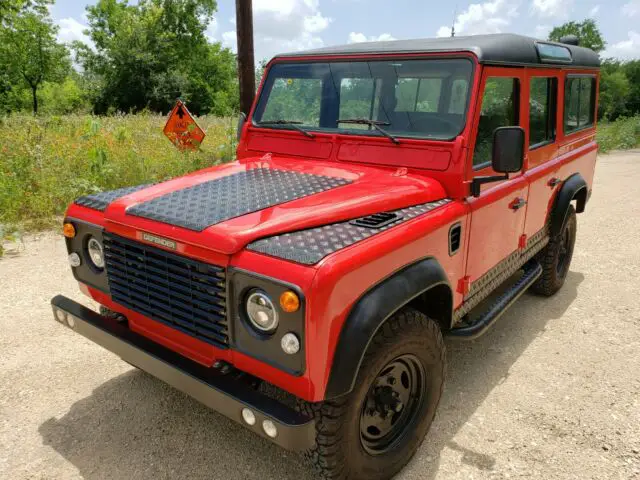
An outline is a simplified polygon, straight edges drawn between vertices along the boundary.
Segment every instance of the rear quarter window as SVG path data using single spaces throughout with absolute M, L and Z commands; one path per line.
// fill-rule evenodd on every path
M 565 85 L 564 118 L 564 133 L 568 134 L 594 125 L 595 119 L 595 98 L 596 84 L 595 77 L 591 76 L 571 77 L 566 78 Z

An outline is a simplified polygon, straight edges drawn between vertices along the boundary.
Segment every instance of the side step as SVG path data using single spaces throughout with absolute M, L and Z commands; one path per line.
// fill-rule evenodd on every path
M 524 273 L 518 281 L 506 291 L 482 314 L 471 323 L 457 328 L 454 328 L 447 332 L 447 336 L 458 338 L 464 340 L 472 340 L 484 334 L 503 313 L 534 283 L 542 274 L 542 267 L 537 260 L 532 260 L 523 267 Z

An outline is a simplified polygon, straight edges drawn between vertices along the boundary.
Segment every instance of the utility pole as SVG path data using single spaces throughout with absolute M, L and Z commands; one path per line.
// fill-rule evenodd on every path
M 239 82 L 240 98 L 240 108 L 242 112 L 248 115 L 252 105 L 255 93 L 255 73 L 254 50 L 253 31 L 252 8 L 252 0 L 236 0 L 236 17 L 237 39 L 237 55 Z

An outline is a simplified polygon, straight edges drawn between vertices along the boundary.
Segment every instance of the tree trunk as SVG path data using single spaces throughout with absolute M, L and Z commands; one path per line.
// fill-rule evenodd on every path
M 36 116 L 38 112 L 38 107 L 37 90 L 37 86 L 32 86 L 31 89 L 32 89 L 33 105 L 33 112 L 34 116 Z

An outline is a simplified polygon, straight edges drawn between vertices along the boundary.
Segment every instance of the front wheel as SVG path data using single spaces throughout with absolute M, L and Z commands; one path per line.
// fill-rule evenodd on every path
M 413 308 L 405 308 L 386 321 L 371 342 L 363 360 L 354 389 L 351 393 L 339 399 L 314 404 L 302 403 L 302 408 L 316 419 L 316 446 L 306 454 L 324 479 L 344 480 L 365 478 L 375 480 L 389 479 L 406 465 L 422 442 L 433 420 L 443 390 L 446 362 L 446 354 L 442 336 L 438 324 Z

